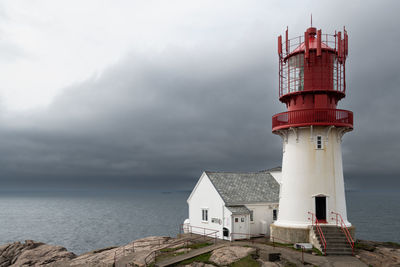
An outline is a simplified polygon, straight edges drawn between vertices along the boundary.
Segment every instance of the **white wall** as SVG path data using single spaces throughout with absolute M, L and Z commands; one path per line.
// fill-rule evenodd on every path
M 231 232 L 231 221 L 230 217 L 231 215 L 230 211 L 225 208 L 224 202 L 209 179 L 205 173 L 203 173 L 198 182 L 187 201 L 189 206 L 189 216 L 190 224 L 193 228 L 192 227 L 193 232 L 205 233 L 202 229 L 197 229 L 196 227 L 206 228 L 211 230 L 206 230 L 206 234 L 212 232 L 212 230 L 219 230 L 217 238 L 222 238 L 223 233 L 221 232 L 224 224 Z M 202 209 L 204 208 L 208 209 L 208 222 L 202 222 Z M 221 220 L 221 224 L 211 222 L 212 218 L 215 218 Z
M 328 223 L 334 224 L 336 222 L 331 220 L 331 211 L 339 212 L 342 216 L 347 226 L 351 225 L 347 220 L 346 206 L 343 177 L 341 143 L 339 129 L 335 128 L 331 129 L 328 135 L 328 127 L 322 126 L 318 127 L 314 126 L 312 136 L 310 127 L 298 128 L 298 136 L 294 131 L 289 130 L 285 133 L 288 135 L 287 142 L 283 140 L 282 182 L 280 198 L 278 219 L 274 224 L 278 226 L 289 227 L 306 227 L 312 223 L 308 219 L 308 211 L 315 213 L 315 196 L 321 194 L 327 196 L 327 217 Z M 320 150 L 316 149 L 316 135 L 322 135 L 324 148 Z
M 254 218 L 253 222 L 250 222 L 250 234 L 255 235 L 264 234 L 269 235 L 270 229 L 269 231 L 270 226 L 273 222 L 273 209 L 278 209 L 278 203 L 259 203 L 255 204 L 247 204 L 246 207 L 254 212 L 253 213 Z M 261 221 L 265 221 L 266 222 L 266 226 L 262 225 Z

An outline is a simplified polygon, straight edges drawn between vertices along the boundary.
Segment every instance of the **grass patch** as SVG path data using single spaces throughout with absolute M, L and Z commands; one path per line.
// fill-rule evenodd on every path
M 198 243 L 192 244 L 187 246 L 187 248 L 193 249 L 197 249 L 212 245 L 212 243 L 207 243 L 208 242 L 204 243 Z M 181 246 L 177 247 L 169 248 L 164 248 L 160 250 L 160 252 L 167 253 L 173 252 L 180 249 L 186 248 L 186 246 Z
M 287 267 L 297 267 L 297 265 L 295 263 L 291 262 L 286 262 L 284 266 Z
M 164 252 L 167 253 L 175 251 L 179 249 L 183 248 L 183 246 L 179 246 L 181 247 L 167 248 L 160 249 L 160 252 Z
M 314 246 L 312 249 L 312 253 L 313 251 L 316 255 L 320 256 L 323 256 L 322 252 L 316 248 Z
M 253 259 L 251 255 L 249 255 L 229 265 L 231 267 L 259 267 L 260 265 L 260 263 Z
M 178 265 L 186 265 L 190 264 L 194 262 L 201 262 L 209 264 L 213 264 L 213 263 L 209 261 L 209 260 L 211 256 L 211 252 L 207 252 L 209 253 L 202 254 L 197 256 L 183 261 L 177 264 Z
M 198 243 L 189 245 L 188 248 L 195 249 L 197 249 L 205 247 L 212 245 L 212 243 L 211 243 L 205 242 L 207 243 Z
M 272 243 L 272 242 L 267 243 L 272 246 L 283 247 L 289 247 L 294 248 L 293 246 L 294 244 L 281 243 L 277 242 Z
M 395 242 L 383 242 L 384 245 L 389 247 L 396 248 L 400 248 L 400 244 Z
M 357 249 L 364 250 L 372 252 L 376 249 L 376 247 L 372 245 L 364 243 L 356 242 L 354 246 Z

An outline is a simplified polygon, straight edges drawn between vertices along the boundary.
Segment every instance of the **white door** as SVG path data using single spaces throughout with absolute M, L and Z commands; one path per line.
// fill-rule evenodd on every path
M 247 234 L 248 234 L 247 220 L 247 216 L 243 215 L 236 215 L 234 216 L 233 217 L 233 228 L 232 239 L 245 239 L 249 237 Z

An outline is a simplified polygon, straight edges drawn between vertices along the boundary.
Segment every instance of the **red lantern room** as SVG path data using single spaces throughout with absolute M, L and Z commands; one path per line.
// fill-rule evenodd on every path
M 286 40 L 282 42 L 282 36 L 278 36 L 279 72 L 279 97 L 280 101 L 286 104 L 288 111 L 274 115 L 272 119 L 272 128 L 273 132 L 283 129 L 293 127 L 300 127 L 314 125 L 345 127 L 351 130 L 353 127 L 353 114 L 351 111 L 336 109 L 339 100 L 345 97 L 346 88 L 345 77 L 345 64 L 348 53 L 348 36 L 346 30 L 343 30 L 343 34 L 339 31 L 333 35 L 327 34 L 322 34 L 321 30 L 317 30 L 313 27 L 309 27 L 303 36 L 288 39 L 288 30 L 286 30 Z

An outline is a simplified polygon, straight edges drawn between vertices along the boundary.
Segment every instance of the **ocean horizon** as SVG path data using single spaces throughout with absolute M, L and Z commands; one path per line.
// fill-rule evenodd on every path
M 65 247 L 70 251 L 79 254 L 101 248 L 126 244 L 134 240 L 150 236 L 176 236 L 179 232 L 179 227 L 188 216 L 188 209 L 186 201 L 191 191 L 187 190 L 174 191 L 170 190 L 69 190 L 47 191 L 11 190 L 0 192 L 0 243 L 3 244 L 17 241 L 32 240 Z M 396 190 L 347 190 L 346 194 L 348 219 L 356 228 L 356 238 L 366 240 L 400 242 L 399 228 L 400 224 L 400 196 Z

